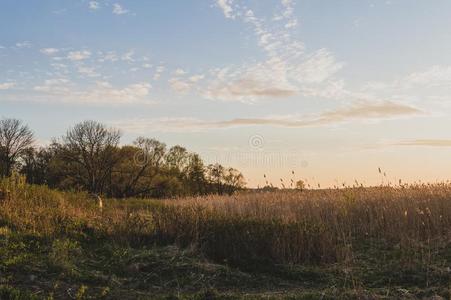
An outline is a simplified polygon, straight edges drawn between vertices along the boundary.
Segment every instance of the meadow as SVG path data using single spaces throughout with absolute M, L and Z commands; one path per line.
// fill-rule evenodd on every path
M 371 187 L 348 187 L 318 190 L 244 191 L 228 196 L 209 196 L 162 200 L 130 199 L 103 199 L 103 209 L 88 193 L 55 191 L 43 186 L 25 184 L 23 177 L 15 176 L 0 182 L 0 299 L 289 299 L 451 299 L 451 183 Z

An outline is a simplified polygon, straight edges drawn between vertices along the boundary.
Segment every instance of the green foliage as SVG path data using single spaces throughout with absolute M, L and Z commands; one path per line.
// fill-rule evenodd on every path
M 86 295 L 88 288 L 87 286 L 83 285 L 81 285 L 76 294 L 75 297 L 76 300 L 80 300 L 87 299 L 87 295 Z
M 70 272 L 74 272 L 75 267 L 75 263 L 81 254 L 81 250 L 80 246 L 78 242 L 65 238 L 67 239 L 57 239 L 53 241 L 51 248 L 51 252 L 49 253 L 49 257 L 51 264 L 65 271 Z
M 31 294 L 27 292 L 22 291 L 13 287 L 6 285 L 0 285 L 0 299 L 17 300 L 34 300 L 43 299 L 39 297 Z
M 55 140 L 51 145 L 37 150 L 29 148 L 21 152 L 21 156 L 16 159 L 15 164 L 22 174 L 26 176 L 28 182 L 34 184 L 45 184 L 51 187 L 63 190 L 78 191 L 83 190 L 95 194 L 101 194 L 118 198 L 132 197 L 151 198 L 160 198 L 218 193 L 222 194 L 226 193 L 230 194 L 244 187 L 245 183 L 243 175 L 235 169 L 217 165 L 206 167 L 199 155 L 190 152 L 180 146 L 175 146 L 168 149 L 165 144 L 153 139 L 140 137 L 131 145 L 119 146 L 120 135 L 117 131 L 97 122 L 91 121 L 86 121 L 75 125 L 59 140 Z M 4 160 L 0 154 L 0 166 Z

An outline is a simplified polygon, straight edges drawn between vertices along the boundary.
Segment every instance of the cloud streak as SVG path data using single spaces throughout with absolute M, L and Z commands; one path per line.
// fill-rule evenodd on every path
M 125 130 L 136 132 L 143 132 L 151 130 L 172 131 L 190 131 L 250 126 L 265 126 L 294 128 L 317 127 L 329 125 L 333 125 L 358 120 L 379 120 L 419 115 L 423 113 L 418 109 L 407 105 L 385 101 L 378 103 L 361 103 L 346 107 L 324 112 L 315 116 L 295 117 L 290 117 L 246 118 L 238 118 L 222 121 L 212 121 L 187 118 L 168 118 L 145 120 L 134 120 L 118 122 L 117 125 Z
M 120 105 L 143 104 L 143 105 L 154 104 L 148 98 L 150 94 L 151 86 L 150 84 L 143 82 L 136 83 L 127 85 L 121 88 L 115 87 L 108 82 L 104 81 L 97 81 L 94 86 L 80 90 L 73 82 L 65 78 L 46 79 L 43 84 L 34 87 L 34 91 L 40 93 L 31 98 L 37 101 L 45 101 L 58 103 L 93 105 L 99 106 L 106 105 Z
M 46 55 L 49 55 L 50 56 L 58 53 L 59 51 L 59 49 L 53 48 L 44 48 L 40 50 L 40 52 Z
M 67 58 L 72 61 L 79 61 L 87 59 L 91 56 L 91 52 L 86 50 L 82 50 L 84 51 L 72 51 L 68 53 Z
M 411 140 L 401 141 L 394 144 L 392 145 L 397 146 L 414 146 L 435 147 L 451 147 L 451 139 L 418 139 L 414 140 Z
M 12 82 L 7 82 L 5 83 L 0 83 L 0 90 L 8 90 L 16 86 L 16 83 Z
M 27 41 L 22 41 L 24 42 L 18 42 L 15 44 L 17 48 L 21 49 L 26 48 L 31 48 L 32 46 L 31 42 Z
M 89 7 L 90 10 L 94 11 L 100 8 L 100 5 L 98 1 L 91 1 L 88 3 Z
M 113 6 L 113 14 L 120 15 L 121 15 L 129 13 L 129 10 L 128 10 L 124 8 L 119 4 L 118 3 L 114 3 Z
M 233 14 L 233 7 L 232 9 L 233 0 L 217 0 L 217 6 L 222 10 L 225 17 L 228 18 L 235 18 L 235 16 Z

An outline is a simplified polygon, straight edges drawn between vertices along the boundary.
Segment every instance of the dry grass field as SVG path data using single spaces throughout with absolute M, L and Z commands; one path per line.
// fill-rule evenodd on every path
M 28 185 L 19 177 L 3 180 L 0 185 L 0 299 L 156 299 L 337 299 L 451 299 L 451 184 L 444 184 L 319 190 L 264 192 L 244 192 L 231 196 L 214 196 L 172 200 L 106 199 L 102 210 L 88 194 L 53 191 L 45 187 Z

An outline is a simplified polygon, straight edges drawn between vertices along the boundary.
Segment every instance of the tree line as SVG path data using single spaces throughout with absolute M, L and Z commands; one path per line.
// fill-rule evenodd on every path
M 201 195 L 215 193 L 219 194 L 232 193 L 245 187 L 244 177 L 238 170 L 217 164 L 206 165 L 200 156 L 178 145 L 168 148 L 164 143 L 151 138 L 139 137 L 130 145 L 120 145 L 121 132 L 96 121 L 84 121 L 69 129 L 63 137 L 53 140 L 50 145 L 43 147 L 36 147 L 33 131 L 24 123 L 15 119 L 0 119 L 0 177 L 7 177 L 16 172 L 24 175 L 29 183 L 43 185 L 62 190 L 84 190 L 94 194 L 120 198 L 124 197 L 167 197 Z

